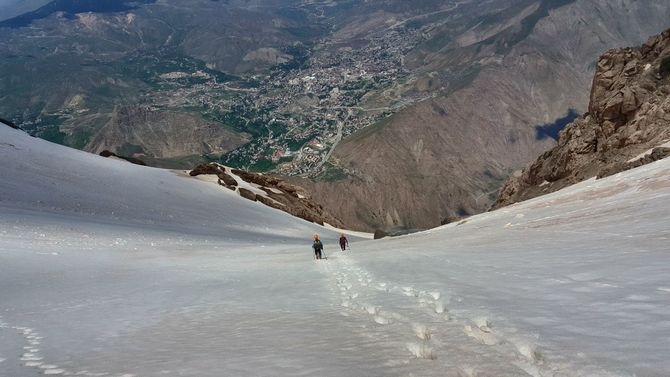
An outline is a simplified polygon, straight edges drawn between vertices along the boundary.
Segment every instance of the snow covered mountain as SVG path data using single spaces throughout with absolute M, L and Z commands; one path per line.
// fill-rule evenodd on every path
M 600 180 L 588 180 L 560 191 L 429 231 L 386 240 L 368 241 L 351 235 L 351 251 L 334 251 L 337 233 L 241 198 L 225 188 L 171 171 L 138 166 L 61 147 L 0 126 L 0 318 L 0 376 L 19 377 L 44 374 L 90 376 L 666 376 L 670 366 L 667 355 L 670 332 L 670 276 L 667 272 L 670 210 L 670 160 L 663 160 Z M 310 239 L 315 230 L 323 237 L 329 259 L 317 263 L 311 258 Z

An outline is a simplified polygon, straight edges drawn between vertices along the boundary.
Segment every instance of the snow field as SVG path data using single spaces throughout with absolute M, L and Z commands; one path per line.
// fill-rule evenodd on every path
M 470 347 L 477 348 L 484 346 L 499 346 L 500 358 L 509 358 L 506 365 L 499 368 L 500 376 L 525 374 L 532 369 L 537 376 L 551 369 L 544 366 L 536 345 L 528 342 L 523 343 L 515 339 L 503 340 L 493 333 L 491 321 L 484 317 L 454 319 L 449 314 L 441 292 L 433 290 L 423 290 L 389 281 L 380 282 L 368 271 L 358 266 L 354 260 L 346 253 L 336 253 L 322 266 L 321 271 L 328 276 L 335 286 L 330 290 L 335 296 L 339 296 L 345 317 L 374 324 L 373 333 L 385 332 L 384 336 L 388 342 L 391 338 L 405 353 L 404 359 L 393 359 L 398 364 L 411 365 L 419 360 L 426 360 L 437 363 L 434 367 L 424 366 L 422 372 L 428 375 L 440 375 L 445 369 L 458 372 L 462 375 L 476 375 L 477 368 L 460 361 L 467 358 L 453 352 L 449 343 L 454 337 L 464 341 L 463 335 L 471 338 Z M 484 349 L 478 352 L 489 354 L 492 350 Z M 476 356 L 469 351 L 469 357 Z
M 606 377 L 664 376 L 670 367 L 665 351 L 670 334 L 670 277 L 667 272 L 670 210 L 670 161 L 661 161 L 601 180 L 584 182 L 559 192 L 422 233 L 376 241 L 352 242 L 353 251 L 337 252 L 336 233 L 240 198 L 213 184 L 181 177 L 169 171 L 139 167 L 62 148 L 8 129 L 0 129 L 0 177 L 0 329 L 0 376 L 27 377 L 43 374 L 123 377 L 192 376 L 461 376 Z M 324 239 L 328 260 L 313 262 L 309 239 L 315 231 Z

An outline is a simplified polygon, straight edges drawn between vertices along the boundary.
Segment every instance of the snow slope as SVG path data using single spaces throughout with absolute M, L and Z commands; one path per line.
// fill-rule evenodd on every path
M 221 187 L 164 170 L 141 167 L 58 146 L 0 126 L 0 315 L 0 376 L 37 376 L 41 374 L 95 376 L 667 376 L 670 369 L 670 284 L 668 242 L 670 238 L 670 161 L 661 161 L 602 180 L 585 182 L 556 193 L 426 232 L 380 241 L 365 241 L 351 237 L 351 252 L 335 252 L 337 233 L 246 200 Z M 315 230 L 324 238 L 328 260 L 317 263 L 311 259 L 310 238 Z

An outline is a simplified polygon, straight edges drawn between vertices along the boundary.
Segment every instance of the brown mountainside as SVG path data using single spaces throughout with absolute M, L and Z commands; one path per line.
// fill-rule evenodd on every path
M 670 29 L 652 38 L 640 48 L 628 48 L 609 51 L 599 58 L 590 97 L 589 112 L 562 130 L 558 145 L 538 158 L 533 164 L 506 182 L 496 203 L 497 208 L 553 191 L 594 176 L 605 176 L 670 155 L 670 148 L 659 147 L 670 142 Z
M 96 154 L 106 150 L 115 150 L 120 154 L 136 157 L 155 166 L 168 163 L 173 167 L 193 167 L 193 161 L 199 161 L 202 155 L 220 154 L 233 149 L 247 141 L 243 135 L 224 128 L 221 124 L 204 120 L 199 116 L 181 113 L 163 111 L 159 112 L 135 107 L 123 107 L 114 110 L 102 128 L 88 144 L 87 149 Z M 87 117 L 79 121 L 86 122 Z
M 441 220 L 487 210 L 495 200 L 497 191 L 510 172 L 523 166 L 555 144 L 556 131 L 586 109 L 588 88 L 598 53 L 616 45 L 637 44 L 666 27 L 670 11 L 663 1 L 640 2 L 624 1 L 615 7 L 608 1 L 578 1 L 546 12 L 525 36 L 521 31 L 528 19 L 522 17 L 486 30 L 472 29 L 437 46 L 433 40 L 407 58 L 425 67 L 426 79 L 405 85 L 397 90 L 434 90 L 434 97 L 407 107 L 380 123 L 353 135 L 339 144 L 329 161 L 348 172 L 351 177 L 341 180 L 299 184 L 309 188 L 325 207 L 346 223 L 363 229 L 426 228 L 439 225 Z M 441 78 L 460 65 L 471 67 L 473 74 L 460 84 Z M 532 6 L 523 14 L 538 18 L 537 8 Z

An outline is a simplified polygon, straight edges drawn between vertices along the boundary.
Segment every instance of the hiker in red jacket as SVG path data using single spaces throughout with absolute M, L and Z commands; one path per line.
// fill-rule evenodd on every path
M 339 243 L 342 251 L 343 251 L 347 248 L 348 244 L 348 240 L 347 239 L 344 235 L 345 234 L 341 234 L 339 239 Z

